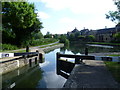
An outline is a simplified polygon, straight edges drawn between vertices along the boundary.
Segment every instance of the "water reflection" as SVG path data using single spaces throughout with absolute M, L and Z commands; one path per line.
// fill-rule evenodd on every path
M 120 52 L 120 47 L 118 46 L 112 46 L 98 45 L 94 45 L 94 46 L 89 44 L 89 45 L 85 43 L 72 43 L 74 42 L 70 43 L 70 45 L 69 46 L 60 48 L 60 50 L 62 53 L 63 54 L 64 54 L 68 51 L 70 51 L 74 54 L 85 54 L 85 48 L 88 48 L 88 53 L 102 53 L 115 52 Z
M 38 82 L 42 77 L 42 75 L 43 71 L 40 70 L 39 65 L 36 66 L 29 69 L 29 66 L 26 66 L 17 70 L 11 72 L 4 75 L 3 74 L 2 81 L 2 87 L 3 89 L 16 88 L 35 88 Z
M 66 79 L 61 76 L 56 74 L 56 52 L 60 52 L 60 49 L 56 49 L 50 52 L 45 54 L 45 62 L 44 63 L 40 63 L 40 65 L 41 69 L 45 72 L 42 73 L 43 77 L 42 78 L 38 83 L 36 87 L 37 88 L 62 88 L 64 84 L 66 81 Z
M 91 44 L 87 44 L 85 45 L 96 47 L 100 47 L 109 48 L 113 48 L 113 46 L 103 45 Z
M 60 75 L 65 78 L 68 79 L 69 76 L 71 72 L 75 65 L 75 63 L 70 62 L 62 60 L 56 60 L 57 64 L 56 63 L 57 67 L 56 68 L 57 72 L 56 70 L 57 75 Z

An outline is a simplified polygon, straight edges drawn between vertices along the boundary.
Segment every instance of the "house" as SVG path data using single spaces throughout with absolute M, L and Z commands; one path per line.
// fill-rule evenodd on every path
M 116 32 L 116 29 L 114 28 L 104 28 L 106 29 L 101 29 L 97 30 L 96 36 L 94 37 L 96 37 L 96 41 L 105 42 L 111 42 L 109 41 L 113 40 L 113 36 Z
M 116 25 L 116 27 L 110 28 L 106 28 L 102 29 L 94 30 L 85 29 L 85 27 L 82 31 L 81 29 L 80 31 L 75 28 L 73 31 L 67 33 L 68 36 L 70 36 L 70 34 L 78 32 L 80 33 L 80 35 L 86 36 L 90 35 L 94 35 L 96 39 L 96 41 L 101 42 L 111 42 L 109 41 L 113 40 L 113 35 L 118 32 L 120 32 L 120 25 Z

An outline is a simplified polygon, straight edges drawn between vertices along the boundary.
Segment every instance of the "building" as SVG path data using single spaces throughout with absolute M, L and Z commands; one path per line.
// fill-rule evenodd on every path
M 67 33 L 68 36 L 70 36 L 70 34 L 78 32 L 77 33 L 79 32 L 80 34 L 81 35 L 83 36 L 94 35 L 96 39 L 96 41 L 101 42 L 109 42 L 113 40 L 113 35 L 118 32 L 120 32 L 120 25 L 116 25 L 116 27 L 111 28 L 107 28 L 95 30 L 91 30 L 87 29 L 83 28 L 85 29 L 79 31 L 79 30 L 75 28 L 73 31 Z

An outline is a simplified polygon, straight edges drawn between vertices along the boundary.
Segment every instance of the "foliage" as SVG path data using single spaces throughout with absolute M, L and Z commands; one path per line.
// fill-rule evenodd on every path
M 90 41 L 91 42 L 95 41 L 95 36 L 93 35 L 90 35 L 86 36 L 86 41 Z
M 34 23 L 36 19 L 36 14 L 34 12 L 34 4 L 30 4 L 26 2 L 3 2 L 2 5 L 2 14 L 3 22 L 4 26 L 11 28 L 15 27 L 18 28 L 26 28 L 31 27 Z
M 59 38 L 59 42 L 62 43 L 66 44 L 64 45 L 67 46 L 69 45 L 69 41 L 66 36 L 62 34 Z
M 113 35 L 115 36 L 113 36 L 115 40 L 114 42 L 119 42 L 120 44 L 120 32 L 117 33 Z
M 52 36 L 56 39 L 59 39 L 61 37 L 57 34 L 55 34 Z
M 109 11 L 107 15 L 106 13 L 106 18 L 108 19 L 112 19 L 110 20 L 113 21 L 118 24 L 120 23 L 120 1 L 118 0 L 114 0 L 114 3 L 117 7 L 117 11 Z
M 15 35 L 11 30 L 7 29 L 3 29 L 2 32 L 2 43 L 6 43 L 7 44 L 8 43 L 15 44 L 14 41 L 15 43 L 14 38 L 15 40 Z
M 18 46 L 24 46 L 29 45 L 29 43 L 31 39 L 31 34 L 34 32 L 39 32 L 42 27 L 42 23 L 38 20 L 37 15 L 35 12 L 35 9 L 34 4 L 30 4 L 27 2 L 2 2 L 2 19 L 3 23 L 2 24 L 6 31 L 7 33 L 8 28 L 11 32 L 12 33 L 13 33 L 15 37 L 14 40 L 15 42 L 16 40 L 15 44 Z
M 40 32 L 36 33 L 33 33 L 32 36 L 36 41 L 36 39 L 40 39 L 44 38 L 43 34 Z
M 8 44 L 0 44 L 1 47 L 2 45 L 2 49 L 3 51 L 6 50 L 14 50 L 18 49 L 18 47 L 14 45 Z
M 46 38 L 52 38 L 52 34 L 49 33 L 51 32 L 47 32 L 45 36 L 43 37 Z
M 48 38 L 46 39 L 41 39 L 33 40 L 30 44 L 31 46 L 35 46 L 47 44 L 56 42 L 57 40 L 56 39 Z
M 84 36 L 79 34 L 80 33 L 72 33 L 72 35 L 71 33 L 69 37 L 68 35 L 68 39 L 71 41 L 74 41 L 87 42 L 95 41 L 95 36 L 93 35 Z
M 71 33 L 69 37 L 68 35 L 68 39 L 71 41 L 74 41 L 75 39 L 75 34 L 72 33 L 72 35 Z
M 83 41 L 85 41 L 85 36 L 80 35 L 78 36 L 78 40 L 85 42 Z

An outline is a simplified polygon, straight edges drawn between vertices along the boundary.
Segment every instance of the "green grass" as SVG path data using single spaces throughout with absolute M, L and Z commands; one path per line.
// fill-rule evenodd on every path
M 109 56 L 120 56 L 119 54 L 112 54 L 110 55 L 106 55 Z
M 120 43 L 113 43 L 101 42 L 88 42 L 88 44 L 95 44 L 108 45 L 120 45 Z
M 43 39 L 33 40 L 30 45 L 31 46 L 37 46 L 44 45 L 56 42 L 59 41 L 57 39 L 49 38 L 45 39 Z
M 19 53 L 26 52 L 26 50 L 20 50 L 16 51 L 11 51 L 11 53 Z
M 110 62 L 106 61 L 104 62 L 109 70 L 112 74 L 116 81 L 120 83 L 120 63 L 116 62 Z
M 50 45 L 39 47 L 42 48 L 48 47 L 52 46 L 61 44 L 62 43 L 58 43 Z
M 58 41 L 57 39 L 49 38 L 47 39 L 41 39 L 32 41 L 32 43 L 28 46 L 32 47 L 37 46 L 50 44 Z M 21 48 L 14 45 L 8 44 L 0 44 L 0 52 L 7 52 L 5 51 L 10 52 L 8 51 L 12 52 L 10 51 L 15 52 L 23 52 L 25 51 L 20 51 L 22 50 L 18 51 L 13 51 L 11 50 L 16 50 L 24 48 L 22 46 Z

